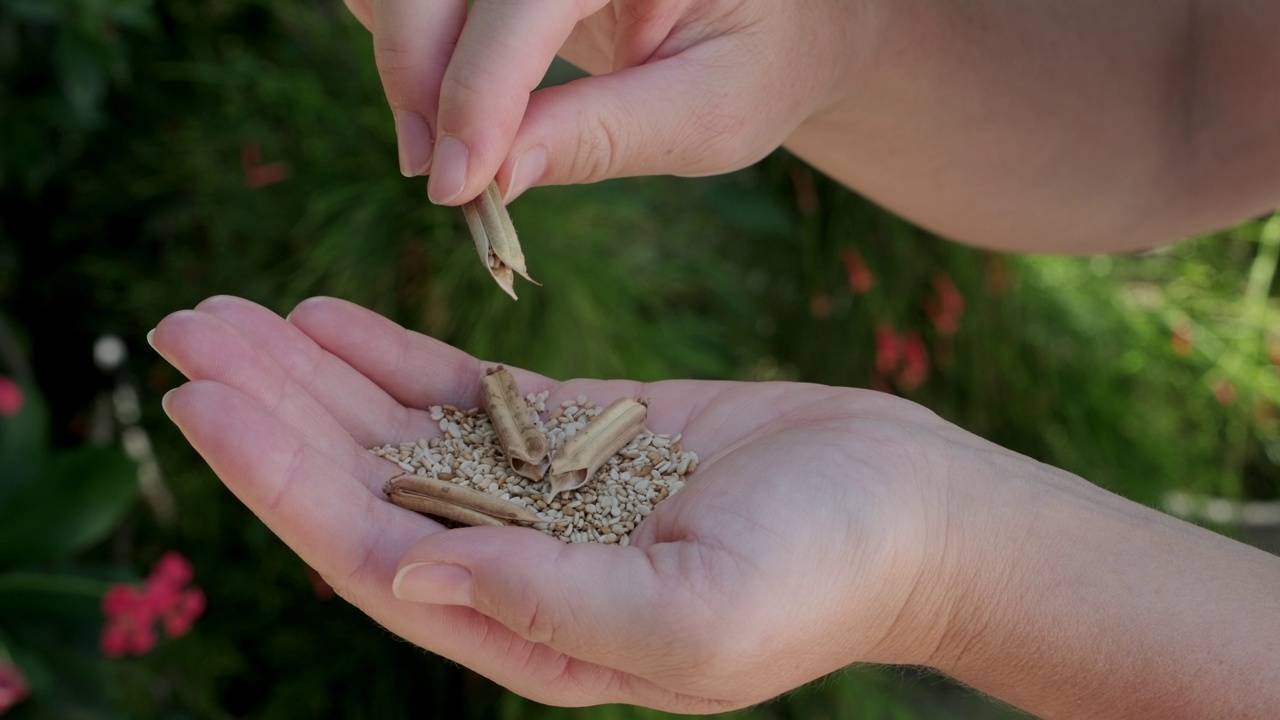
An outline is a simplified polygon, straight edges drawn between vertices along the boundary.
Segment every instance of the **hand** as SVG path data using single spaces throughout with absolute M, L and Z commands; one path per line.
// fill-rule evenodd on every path
M 326 298 L 305 301 L 285 320 L 247 301 L 221 296 L 165 318 L 149 336 L 156 350 L 192 380 L 166 396 L 165 409 L 229 488 L 347 600 L 405 639 L 473 669 L 524 696 L 559 706 L 622 702 L 681 712 L 721 711 L 762 701 L 855 661 L 926 663 L 946 634 L 957 544 L 948 536 L 949 480 L 960 462 L 993 449 L 912 403 L 878 393 L 794 383 L 570 381 L 562 383 L 516 370 L 525 392 L 551 391 L 549 404 L 581 393 L 601 403 L 625 394 L 651 398 L 649 426 L 658 433 L 679 433 L 703 461 L 684 490 L 662 504 L 632 533 L 630 546 L 569 545 L 525 527 L 450 529 L 384 501 L 379 488 L 400 470 L 364 448 L 440 434 L 424 409 L 433 404 L 477 406 L 481 361 L 345 302 Z
M 533 185 L 578 183 L 645 174 L 709 175 L 745 167 L 778 147 L 802 122 L 832 102 L 832 90 L 867 43 L 855 31 L 858 13 L 845 2 L 807 2 L 803 11 L 771 0 L 614 0 L 519 2 L 476 1 L 468 14 L 466 0 L 346 0 L 353 13 L 373 33 L 376 58 L 396 124 L 402 173 L 411 176 L 430 172 L 429 195 L 434 202 L 456 205 L 475 197 L 496 175 L 508 202 Z M 596 76 L 534 93 L 557 54 Z

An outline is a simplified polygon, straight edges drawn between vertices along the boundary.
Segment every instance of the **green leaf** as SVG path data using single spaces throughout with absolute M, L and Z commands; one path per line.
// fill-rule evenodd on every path
M 38 478 L 15 494 L 0 512 L 0 564 L 25 565 L 52 558 L 70 557 L 98 543 L 119 524 L 137 497 L 136 467 L 121 451 L 109 448 L 80 448 L 51 457 Z
M 43 462 L 47 451 L 49 431 L 49 411 L 43 399 L 34 386 L 28 383 L 19 383 L 24 399 L 23 406 L 16 416 L 9 418 L 0 418 L 0 507 L 8 508 L 11 504 L 8 499 L 32 481 Z
M 17 615 L 26 620 L 33 618 L 56 618 L 65 626 L 69 617 L 92 617 L 96 623 L 100 618 L 100 602 L 108 587 L 108 580 L 89 576 L 83 573 L 66 572 L 19 571 L 0 573 L 0 625 L 8 625 Z

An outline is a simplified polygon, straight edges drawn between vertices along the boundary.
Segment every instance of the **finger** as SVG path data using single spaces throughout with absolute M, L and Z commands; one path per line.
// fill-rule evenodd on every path
M 607 0 L 582 0 L 573 3 L 560 0 L 528 0 L 521 2 L 477 0 L 473 5 L 440 83 L 437 140 L 428 190 L 432 202 L 456 205 L 476 197 L 496 175 L 508 152 L 522 119 L 530 94 L 543 79 L 556 54 L 581 19 L 607 4 Z
M 492 366 L 435 339 L 404 328 L 358 305 L 332 298 L 312 298 L 302 302 L 289 316 L 289 320 L 321 347 L 388 392 L 396 401 L 414 409 L 447 404 L 466 409 L 480 405 L 480 384 L 486 368 Z M 548 406 L 582 395 L 603 404 L 622 396 L 650 398 L 650 427 L 657 432 L 679 432 L 692 408 L 714 395 L 713 384 L 682 381 L 649 385 L 633 381 L 580 379 L 560 384 L 544 376 L 508 366 L 523 394 L 534 394 L 549 390 Z
M 692 541 L 656 544 L 646 549 L 586 543 L 569 545 L 543 535 L 507 533 L 498 528 L 470 528 L 462 531 L 437 534 L 423 539 L 403 556 L 394 586 L 395 595 L 409 601 L 472 607 L 528 640 L 591 663 L 617 668 L 683 696 L 696 686 L 702 648 L 720 649 L 733 638 L 719 635 L 722 619 L 733 613 L 713 587 L 731 587 L 735 581 L 717 561 L 716 551 Z M 697 711 L 726 710 L 725 704 L 702 698 Z M 648 694 L 653 689 L 638 684 L 627 691 Z M 690 712 L 687 696 L 678 710 Z M 689 581 L 700 576 L 705 582 Z
M 608 178 L 664 174 L 697 176 L 733 171 L 757 161 L 778 147 L 794 129 L 794 108 L 784 94 L 762 106 L 751 101 L 760 95 L 757 72 L 706 58 L 736 40 L 720 37 L 675 56 L 606 75 L 584 78 L 559 86 L 543 89 L 533 94 L 499 182 L 506 187 L 503 198 L 509 202 L 532 186 L 594 182 Z
M 434 151 L 434 131 L 441 81 L 466 17 L 466 0 L 373 0 L 372 24 L 375 58 L 395 123 L 401 170 L 405 176 L 420 176 L 431 168 Z
M 477 407 L 480 399 L 479 388 L 486 364 L 455 348 L 427 336 L 407 330 L 375 313 L 348 302 L 331 298 L 313 298 L 303 302 L 290 313 L 289 321 L 307 335 L 320 347 L 342 360 L 383 389 L 398 402 L 413 408 L 425 408 L 435 405 L 449 404 L 464 408 Z M 555 383 L 547 378 L 515 368 L 510 368 L 524 393 L 537 393 L 552 387 Z
M 425 411 L 403 406 L 375 383 L 347 364 L 322 348 L 295 326 L 268 309 L 244 299 L 227 296 L 217 296 L 201 302 L 196 309 L 218 317 L 233 326 L 250 342 L 273 359 L 282 370 L 325 408 L 361 444 L 368 447 L 390 442 L 408 441 L 438 436 L 438 426 Z
M 368 30 L 372 30 L 373 24 L 373 10 L 371 4 L 371 0 L 344 0 L 345 4 L 354 17 Z
M 487 364 L 433 338 L 407 330 L 369 310 L 343 300 L 320 297 L 305 300 L 289 314 L 289 320 L 319 346 L 382 388 L 397 402 L 413 409 L 445 404 L 466 408 L 479 406 L 479 385 Z M 632 381 L 579 379 L 560 383 L 541 375 L 510 367 L 523 393 L 549 392 L 548 407 L 580 395 L 603 405 L 621 396 L 644 397 L 650 401 L 646 426 L 655 432 L 669 434 L 685 432 L 685 446 L 703 456 L 727 442 L 747 424 L 756 423 L 757 414 L 705 413 L 704 409 L 726 393 L 749 393 L 751 385 L 742 383 L 678 380 L 647 384 Z M 765 403 L 777 400 L 771 393 L 755 393 Z
M 389 504 L 338 466 L 289 425 L 272 415 L 260 402 L 227 385 L 209 380 L 194 380 L 165 395 L 164 409 L 199 453 L 233 493 L 297 553 L 337 588 L 349 587 L 351 578 L 390 579 L 396 557 L 392 552 L 395 546 L 404 547 L 439 525 Z
M 328 460 L 341 470 L 364 481 L 367 487 L 377 490 L 394 473 L 395 468 L 386 461 L 373 456 L 352 440 L 351 434 L 341 425 L 303 388 L 292 380 L 270 357 L 265 355 L 231 325 L 208 313 L 193 310 L 173 313 L 162 320 L 148 337 L 157 351 L 187 377 L 194 380 L 213 380 L 235 388 L 258 403 L 282 424 L 293 429 L 305 443 L 319 450 Z M 385 439 L 389 433 L 384 429 L 380 437 Z

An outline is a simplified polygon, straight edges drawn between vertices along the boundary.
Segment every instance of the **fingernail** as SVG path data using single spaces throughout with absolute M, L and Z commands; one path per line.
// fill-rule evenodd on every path
M 433 203 L 440 204 L 449 202 L 462 192 L 466 179 L 469 152 L 465 144 L 453 137 L 445 137 L 439 141 L 435 149 L 428 188 L 428 196 Z
M 154 351 L 155 349 L 154 341 L 153 339 L 155 330 L 154 328 L 148 332 L 145 337 L 148 344 Z
M 172 420 L 172 414 L 169 407 L 172 394 L 175 390 L 171 390 L 166 392 L 161 401 L 162 408 L 167 416 Z
M 411 111 L 398 111 L 393 114 L 398 145 L 400 169 L 403 175 L 410 177 L 420 176 L 426 172 L 431 165 L 433 143 L 431 129 L 422 116 Z
M 393 580 L 392 591 L 396 598 L 407 601 L 440 605 L 451 605 L 471 607 L 473 603 L 473 582 L 471 573 L 467 569 L 457 565 L 440 563 L 415 563 L 402 568 Z
M 517 159 L 513 167 L 511 180 L 503 202 L 507 202 L 527 190 L 540 180 L 547 167 L 547 152 L 543 146 L 534 146 L 523 153 Z

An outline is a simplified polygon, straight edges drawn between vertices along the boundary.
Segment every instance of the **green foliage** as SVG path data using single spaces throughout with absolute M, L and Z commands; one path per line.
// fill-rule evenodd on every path
M 0 563 L 68 558 L 94 546 L 114 530 L 136 499 L 136 467 L 119 449 L 85 447 L 66 451 L 51 458 L 36 470 L 40 482 L 29 483 L 10 495 L 0 517 Z
M 129 71 L 127 56 L 128 41 L 135 35 L 151 29 L 150 0 L 6 0 L 0 7 L 0 117 L 0 190 L 12 183 L 31 191 L 39 188 L 56 173 L 67 169 L 83 149 L 90 133 L 102 125 L 104 105 L 109 87 L 127 82 Z
M 565 377 L 794 379 L 899 392 L 995 442 L 1152 504 L 1173 489 L 1258 498 L 1280 497 L 1277 263 L 1280 221 L 1271 218 L 1152 253 L 1110 258 L 1010 257 L 956 246 L 923 232 L 821 177 L 783 152 L 732 176 L 696 180 L 638 179 L 532 191 L 511 207 L 537 286 L 518 282 L 518 304 L 498 291 L 479 264 L 460 213 L 427 203 L 424 180 L 399 177 L 392 127 L 365 34 L 340 5 L 285 0 L 60 0 L 0 2 L 0 302 L 11 309 L 35 353 L 25 420 L 0 432 L 0 556 L 27 564 L 0 573 L 0 625 L 41 698 L 66 684 L 64 673 L 79 667 L 91 692 L 74 700 L 85 718 L 124 706 L 131 717 L 443 717 L 459 701 L 467 718 L 659 718 L 661 713 L 626 707 L 563 709 L 538 707 L 391 637 L 312 580 L 305 566 L 221 486 L 160 411 L 159 397 L 182 378 L 147 350 L 142 337 L 163 315 L 220 292 L 248 297 L 282 313 L 314 293 L 344 297 L 482 357 Z M 194 634 L 148 660 L 105 663 L 93 651 L 102 583 L 125 576 L 132 557 L 154 557 L 171 544 L 188 548 L 210 605 Z M 731 718 L 878 718 L 1015 716 L 926 673 L 856 668 Z M 127 371 L 143 390 L 142 424 L 151 434 L 179 514 L 172 525 L 139 511 L 123 481 L 133 470 L 115 451 L 85 448 L 77 432 L 104 380 L 88 364 L 88 344 L 106 330 L 122 336 L 133 351 Z M 919 337 L 928 359 L 921 384 L 877 368 L 877 328 Z M 954 284 L 964 303 L 955 332 L 936 321 L 940 277 Z M 855 250 L 871 281 L 855 281 L 848 264 Z M 58 488 L 63 510 L 52 512 L 39 488 Z M 27 552 L 19 539 L 41 533 L 43 551 Z
M 98 660 L 97 641 L 103 620 L 99 605 L 109 579 L 119 577 L 122 569 L 94 558 L 90 552 L 122 524 L 137 499 L 136 468 L 120 449 L 103 447 L 53 448 L 49 441 L 49 413 L 35 386 L 27 383 L 22 386 L 23 406 L 13 417 L 0 417 L 0 659 L 14 662 L 31 683 L 32 697 L 14 710 L 14 718 L 108 717 L 111 695 L 108 668 Z M 12 339 L 0 335 L 0 345 L 10 345 Z

